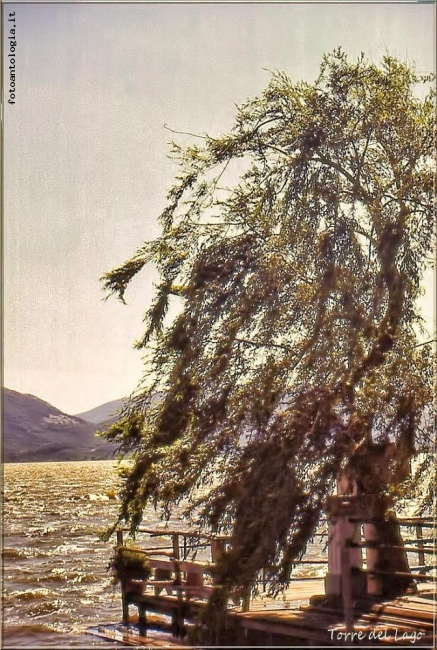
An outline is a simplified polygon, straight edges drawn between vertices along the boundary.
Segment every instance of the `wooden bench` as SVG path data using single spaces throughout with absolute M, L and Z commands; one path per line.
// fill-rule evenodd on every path
M 183 634 L 185 629 L 184 620 L 195 617 L 206 603 L 214 588 L 210 578 L 210 584 L 205 584 L 205 576 L 211 576 L 211 564 L 205 563 L 161 557 L 149 557 L 149 561 L 153 574 L 151 578 L 142 581 L 143 587 L 142 593 L 123 589 L 123 620 L 127 623 L 129 603 L 137 607 L 139 616 L 139 625 L 142 630 L 147 629 L 147 612 L 152 611 L 171 615 L 173 620 L 173 631 L 177 634 Z M 166 594 L 161 594 L 165 590 Z
M 206 534 L 195 530 L 174 530 L 167 528 L 156 528 L 140 527 L 137 532 L 163 539 L 164 546 L 158 547 L 134 549 L 146 555 L 152 571 L 152 576 L 147 579 L 133 576 L 133 580 L 122 583 L 123 622 L 127 624 L 129 619 L 129 605 L 134 604 L 138 609 L 140 626 L 145 628 L 147 611 L 157 612 L 171 615 L 177 635 L 184 627 L 184 620 L 193 620 L 205 606 L 214 589 L 214 578 L 212 570 L 231 542 L 231 537 Z M 190 549 L 209 549 L 211 562 L 205 563 L 185 560 Z M 117 548 L 124 548 L 123 533 L 129 529 L 120 527 L 117 531 Z M 170 538 L 169 543 L 164 538 Z
M 150 558 L 149 563 L 154 572 L 153 578 L 144 582 L 146 587 L 153 587 L 156 597 L 165 589 L 168 595 L 175 593 L 180 593 L 185 594 L 187 601 L 192 597 L 205 598 L 209 597 L 213 589 L 212 585 L 205 585 L 204 574 L 211 574 L 211 568 L 209 564 L 182 560 L 173 560 Z
M 150 558 L 149 561 L 151 567 L 154 571 L 153 579 L 151 579 L 145 582 L 146 587 L 147 586 L 153 585 L 155 595 L 158 596 L 164 588 L 169 595 L 173 593 L 173 587 L 177 577 L 177 568 L 173 560 Z

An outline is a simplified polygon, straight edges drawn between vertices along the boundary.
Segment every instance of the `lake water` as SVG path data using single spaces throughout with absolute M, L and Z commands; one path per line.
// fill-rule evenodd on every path
M 83 633 L 86 627 L 95 624 L 115 622 L 121 619 L 120 589 L 112 585 L 107 566 L 112 552 L 113 542 L 102 542 L 97 534 L 115 520 L 118 504 L 114 497 L 118 481 L 113 461 L 90 462 L 34 463 L 6 464 L 4 468 L 3 547 L 3 647 L 36 647 L 77 646 L 88 647 L 108 644 Z
M 118 482 L 115 461 L 91 461 L 90 462 L 34 463 L 5 464 L 3 480 L 4 494 L 3 519 L 3 631 L 2 648 L 24 647 L 29 648 L 117 646 L 84 634 L 88 626 L 113 623 L 121 620 L 121 602 L 119 588 L 113 585 L 107 567 L 116 541 L 104 542 L 99 539 L 99 533 L 114 522 L 119 505 L 115 498 Z M 159 523 L 153 510 L 144 515 L 148 525 L 153 526 Z M 320 546 L 311 550 L 309 555 L 316 558 L 322 550 Z

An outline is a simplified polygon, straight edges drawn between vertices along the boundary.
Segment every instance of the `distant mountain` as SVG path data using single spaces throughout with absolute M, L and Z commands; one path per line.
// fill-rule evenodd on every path
M 3 388 L 2 438 L 3 442 L 3 462 L 60 461 L 85 460 L 99 460 L 112 458 L 115 449 L 113 445 L 95 436 L 96 431 L 105 428 L 76 416 L 71 416 L 61 411 L 50 404 L 34 396 Z
M 111 424 L 119 419 L 117 412 L 123 407 L 127 400 L 125 399 L 118 399 L 106 403 L 88 411 L 74 415 L 75 417 L 100 426 L 101 428 L 103 424 L 107 425 Z

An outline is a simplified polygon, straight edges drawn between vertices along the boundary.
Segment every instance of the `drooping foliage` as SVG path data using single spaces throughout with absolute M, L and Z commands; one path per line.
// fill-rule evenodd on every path
M 402 468 L 415 451 L 429 449 L 429 434 L 424 415 L 432 394 L 431 346 L 419 344 L 421 321 L 416 305 L 426 264 L 433 251 L 434 91 L 423 96 L 431 81 L 387 55 L 379 68 L 362 57 L 354 64 L 339 49 L 324 57 L 317 81 L 293 83 L 283 72 L 274 73 L 264 93 L 239 108 L 231 132 L 220 137 L 198 136 L 196 143 L 183 148 L 172 144 L 181 169 L 161 217 L 162 236 L 144 245 L 131 260 L 104 276 L 105 288 L 122 299 L 131 279 L 148 263 L 153 261 L 161 275 L 154 302 L 147 312 L 145 336 L 138 343 L 146 358 L 144 380 L 125 411 L 124 417 L 106 436 L 119 443 L 122 452 L 132 452 L 132 467 L 124 478 L 120 517 L 136 530 L 146 504 L 154 504 L 167 516 L 182 499 L 197 522 L 234 536 L 233 548 L 221 564 L 221 583 L 230 587 L 251 585 L 260 567 L 270 567 L 270 579 L 279 587 L 287 582 L 293 565 L 312 536 L 339 469 L 354 466 L 363 490 L 380 490 L 405 478 Z M 396 444 L 389 471 L 382 478 L 375 469 L 370 450 L 385 440 Z M 172 303 L 179 305 L 174 318 L 167 316 Z

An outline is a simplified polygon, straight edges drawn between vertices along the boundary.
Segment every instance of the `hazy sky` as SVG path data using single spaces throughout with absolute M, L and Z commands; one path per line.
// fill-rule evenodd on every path
M 354 59 L 362 51 L 376 63 L 387 52 L 416 65 L 418 72 L 433 72 L 435 55 L 434 42 L 435 5 L 411 3 L 291 3 L 272 4 L 4 4 L 4 54 L 9 54 L 7 14 L 16 11 L 16 104 L 4 103 L 4 386 L 39 396 L 68 413 L 77 413 L 131 393 L 143 373 L 140 353 L 132 347 L 143 331 L 142 317 L 152 295 L 153 271 L 144 272 L 127 295 L 128 307 L 113 298 L 106 301 L 98 277 L 133 254 L 139 244 L 159 233 L 156 219 L 165 204 L 165 194 L 177 169 L 168 158 L 170 134 L 163 125 L 179 130 L 219 135 L 230 128 L 236 105 L 261 92 L 269 80 L 269 70 L 282 69 L 295 79 L 314 80 L 323 54 L 340 45 Z M 9 63 L 5 56 L 4 91 L 8 98 Z

